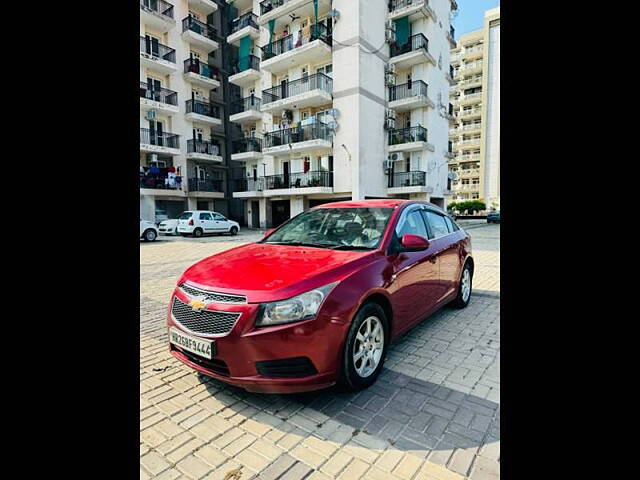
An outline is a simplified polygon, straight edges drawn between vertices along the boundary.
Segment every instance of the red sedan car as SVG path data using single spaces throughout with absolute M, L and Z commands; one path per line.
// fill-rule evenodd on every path
M 365 388 L 374 382 L 381 371 L 389 343 L 447 303 L 463 309 L 469 302 L 474 268 L 469 235 L 436 206 L 429 203 L 403 200 L 366 200 L 324 204 L 299 214 L 276 229 L 269 231 L 261 241 L 236 247 L 205 259 L 188 268 L 181 277 L 171 298 L 168 317 L 168 333 L 172 355 L 203 374 L 254 392 L 289 393 L 321 389 L 339 383 L 351 389 Z

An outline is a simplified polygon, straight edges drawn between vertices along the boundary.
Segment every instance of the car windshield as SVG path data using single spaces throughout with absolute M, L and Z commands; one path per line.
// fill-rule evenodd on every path
M 377 248 L 381 240 L 392 212 L 393 208 L 320 208 L 307 211 L 297 216 L 266 238 L 262 243 L 275 244 L 285 244 L 337 249 L 361 249 L 365 250 Z
M 192 212 L 184 212 L 177 218 L 180 220 L 186 220 L 191 218 L 192 214 Z

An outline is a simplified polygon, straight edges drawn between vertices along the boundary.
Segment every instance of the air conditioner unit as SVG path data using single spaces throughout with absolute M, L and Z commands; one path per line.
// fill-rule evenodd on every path
M 396 111 L 393 109 L 387 109 L 386 114 L 386 118 L 389 118 L 395 120 L 396 118 Z
M 385 76 L 385 85 L 389 87 L 395 86 L 396 84 L 396 75 L 394 74 L 387 73 Z
M 383 167 L 386 171 L 387 170 L 391 169 L 392 165 L 392 164 L 391 160 L 387 159 L 385 160 L 383 160 Z
M 145 119 L 149 121 L 155 121 L 156 117 L 156 113 L 155 110 L 148 110 L 146 114 Z
M 385 73 L 390 74 L 395 74 L 396 72 L 396 65 L 392 63 L 385 65 Z
M 387 118 L 385 119 L 384 128 L 387 130 L 391 130 L 395 129 L 395 119 L 393 118 Z
M 405 160 L 405 154 L 402 152 L 395 152 L 397 153 L 393 153 L 389 154 L 389 159 L 392 161 L 400 161 Z
M 392 20 L 388 20 L 386 24 L 385 35 L 385 41 L 389 43 L 395 43 L 396 39 L 395 28 L 395 24 Z

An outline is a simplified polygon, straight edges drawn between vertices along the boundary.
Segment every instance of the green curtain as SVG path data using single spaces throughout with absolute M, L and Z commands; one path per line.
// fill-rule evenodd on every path
M 401 18 L 394 21 L 395 25 L 396 33 L 396 41 L 399 46 L 405 45 L 409 40 L 409 29 L 410 25 L 408 16 Z
M 272 52 L 272 46 L 273 38 L 275 30 L 275 19 L 273 19 L 268 22 L 269 36 L 269 44 L 268 44 L 266 53 L 270 55 Z
M 313 0 L 314 5 L 315 23 L 317 26 L 318 22 L 318 0 Z
M 239 62 L 238 66 L 240 71 L 244 71 L 248 69 L 250 65 L 250 57 L 249 57 L 252 46 L 252 38 L 248 35 L 240 39 L 239 56 Z

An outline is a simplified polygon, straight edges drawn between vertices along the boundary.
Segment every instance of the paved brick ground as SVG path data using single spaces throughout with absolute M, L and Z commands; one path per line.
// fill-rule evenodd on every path
M 500 346 L 499 289 L 499 225 L 470 228 L 477 265 L 474 284 L 477 294 L 465 310 L 444 309 L 431 317 L 391 346 L 385 368 L 376 385 L 355 395 L 333 389 L 318 393 L 287 396 L 252 394 L 197 375 L 168 354 L 164 324 L 169 296 L 179 274 L 192 263 L 208 255 L 261 237 L 260 232 L 243 232 L 240 236 L 166 240 L 141 245 L 140 404 L 140 478 L 177 479 L 223 479 L 227 471 L 242 466 L 242 480 L 257 479 L 371 479 L 478 480 L 499 478 L 500 435 L 499 380 Z

